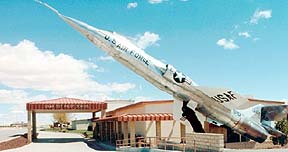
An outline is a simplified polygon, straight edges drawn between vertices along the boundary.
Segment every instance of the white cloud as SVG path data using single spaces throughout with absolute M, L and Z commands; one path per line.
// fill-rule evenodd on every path
M 26 103 L 32 101 L 36 101 L 48 99 L 48 97 L 44 95 L 37 95 L 33 96 L 29 94 L 29 93 L 22 90 L 9 90 L 1 89 L 0 92 L 0 106 L 5 107 L 7 107 L 7 111 L 4 112 L 6 113 L 0 114 L 0 125 L 2 124 L 6 124 L 6 125 L 11 123 L 20 122 L 22 121 L 25 122 L 27 121 L 26 108 Z
M 128 3 L 127 6 L 128 9 L 132 8 L 136 8 L 138 5 L 138 3 L 136 2 L 132 2 L 134 3 Z
M 239 32 L 238 35 L 246 38 L 250 38 L 252 36 L 247 32 Z
M 253 38 L 254 43 L 255 42 L 261 39 L 257 37 L 255 38 Z
M 110 56 L 101 56 L 97 59 L 100 61 L 116 61 Z
M 258 24 L 258 21 L 261 19 L 268 19 L 272 17 L 272 10 L 256 10 L 250 20 L 250 23 L 253 24 Z
M 227 39 L 223 38 L 217 41 L 217 45 L 218 45 L 224 48 L 225 49 L 230 49 L 231 50 L 239 48 L 240 47 L 233 42 L 235 41 L 231 39 L 229 40 L 225 40 Z
M 161 3 L 165 1 L 168 1 L 166 0 L 149 0 L 147 1 L 151 4 L 157 4 Z
M 56 55 L 50 51 L 42 51 L 37 48 L 33 42 L 27 40 L 23 40 L 18 44 L 14 46 L 7 44 L 0 44 L 0 83 L 11 88 L 20 89 L 30 89 L 42 91 L 49 91 L 59 95 L 76 94 L 101 93 L 124 92 L 135 87 L 135 85 L 130 83 L 117 83 L 101 84 L 92 79 L 92 76 L 87 72 L 90 70 L 97 69 L 97 65 L 83 60 L 78 60 L 69 55 L 63 54 Z
M 146 32 L 142 35 L 137 35 L 135 39 L 136 43 L 137 46 L 143 49 L 144 49 L 150 46 L 157 44 L 156 42 L 160 40 L 160 36 L 157 34 L 147 31 L 148 32 Z
M 22 90 L 9 90 L 1 89 L 0 92 L 0 103 L 7 103 L 11 104 L 20 103 L 24 103 L 35 100 L 42 100 L 47 99 L 47 96 L 43 95 L 31 96 L 26 92 Z

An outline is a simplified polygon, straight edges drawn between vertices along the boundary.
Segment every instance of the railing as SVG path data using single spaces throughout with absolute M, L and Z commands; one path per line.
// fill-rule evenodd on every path
M 139 138 L 135 138 L 135 140 L 130 138 L 130 139 L 117 140 L 116 142 L 116 146 L 117 148 L 134 147 L 152 148 L 162 149 L 167 150 L 178 150 L 185 151 L 186 147 L 186 140 L 183 136 L 182 138 L 178 137 L 169 137 L 171 138 L 165 137 L 137 137 Z M 193 146 L 195 151 L 196 149 L 195 140 Z

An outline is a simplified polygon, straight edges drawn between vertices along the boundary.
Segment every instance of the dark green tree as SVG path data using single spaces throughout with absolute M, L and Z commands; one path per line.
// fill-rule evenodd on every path
M 278 138 L 272 138 L 272 140 L 274 144 L 278 144 L 278 143 L 282 145 L 282 146 L 286 144 L 287 144 L 287 140 L 288 128 L 288 122 L 286 118 L 284 119 L 283 119 L 280 121 L 276 122 L 275 128 L 280 131 L 286 134 L 286 136 L 282 136 Z
M 283 120 L 276 122 L 276 124 L 275 128 L 280 131 L 286 134 L 288 134 L 288 123 L 287 119 L 283 119 Z

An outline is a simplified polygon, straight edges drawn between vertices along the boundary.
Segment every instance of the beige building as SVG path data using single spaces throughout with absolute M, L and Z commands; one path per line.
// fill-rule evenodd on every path
M 173 119 L 173 100 L 162 100 L 158 101 L 145 101 L 132 104 L 119 108 L 107 112 L 105 118 L 93 120 L 94 130 L 94 137 L 99 140 L 104 141 L 109 141 L 114 144 L 117 139 L 131 139 L 131 141 L 135 140 L 135 137 L 166 137 L 169 139 L 175 137 L 179 139 L 186 136 L 184 135 L 187 133 L 193 132 L 193 130 L 189 123 L 185 125 Z M 197 112 L 196 113 L 204 128 L 205 132 L 210 133 L 217 133 L 224 134 L 224 138 L 225 142 L 247 141 L 249 139 L 240 136 L 232 131 L 231 129 L 223 127 L 219 127 L 208 123 L 206 117 Z M 240 108 L 247 108 L 257 104 L 270 105 L 284 104 L 284 102 L 278 101 L 270 101 L 254 99 L 249 99 L 249 103 L 244 105 Z
M 77 130 L 88 130 L 88 127 L 91 126 L 92 126 L 92 124 L 91 119 L 83 119 L 79 120 L 75 120 L 71 121 L 71 125 L 72 129 Z

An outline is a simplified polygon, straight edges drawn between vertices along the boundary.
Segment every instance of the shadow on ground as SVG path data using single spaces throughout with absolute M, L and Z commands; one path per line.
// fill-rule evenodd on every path
M 23 136 L 23 134 L 17 134 L 9 136 L 10 137 L 14 137 Z
M 37 139 L 34 139 L 33 142 L 36 143 L 67 143 L 80 142 L 84 142 L 83 138 L 41 138 Z
M 116 151 L 116 147 L 111 145 L 106 144 L 101 142 L 99 142 L 94 139 L 87 139 L 83 141 L 91 148 L 95 150 L 102 151 Z

